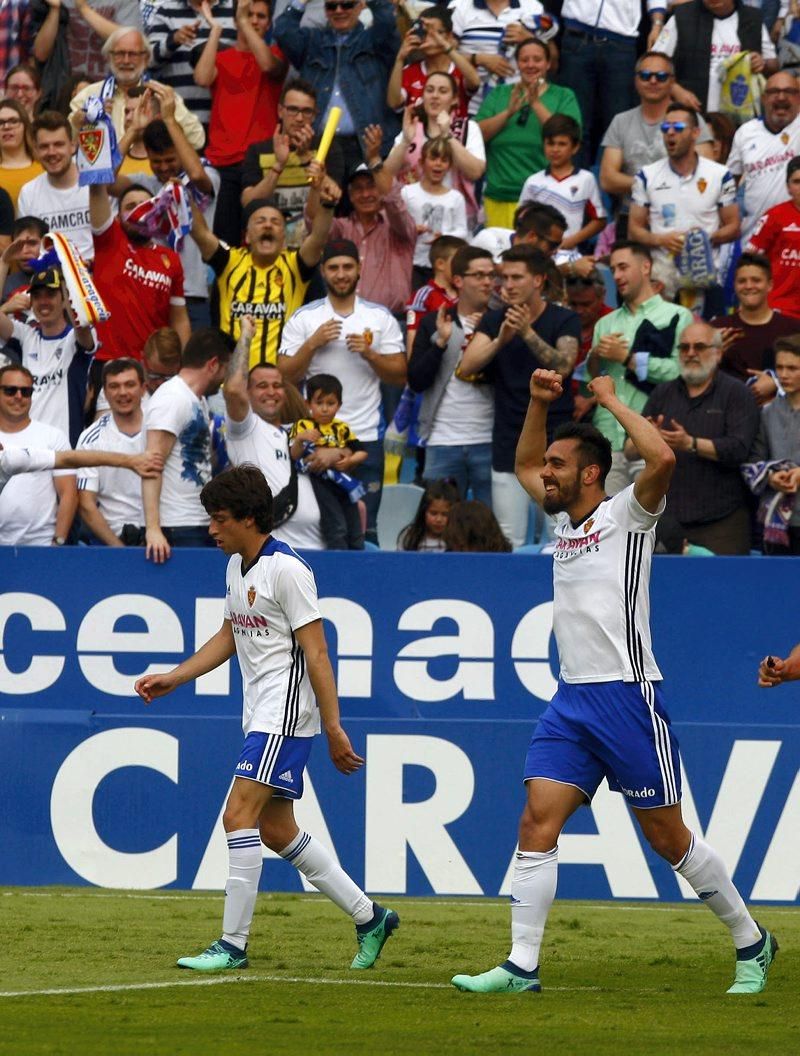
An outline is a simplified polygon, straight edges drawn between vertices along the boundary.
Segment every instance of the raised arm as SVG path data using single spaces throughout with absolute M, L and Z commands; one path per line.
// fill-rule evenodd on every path
M 246 314 L 240 320 L 240 335 L 227 367 L 225 381 L 222 391 L 228 417 L 235 422 L 243 422 L 251 408 L 248 392 L 249 372 L 249 353 L 255 330 L 254 319 Z
M 634 494 L 639 504 L 650 513 L 657 513 L 671 481 L 676 461 L 675 454 L 652 423 L 622 402 L 616 395 L 613 379 L 606 375 L 592 380 L 588 386 L 600 406 L 608 410 L 619 422 L 644 461 L 646 465 L 634 484 Z
M 61 0 L 47 0 L 48 6 L 47 14 L 35 36 L 33 44 L 33 55 L 37 62 L 43 64 L 47 62 L 51 55 L 58 35 L 61 10 Z
M 101 39 L 105 41 L 114 31 L 120 28 L 119 24 L 105 17 L 97 11 L 92 8 L 86 0 L 76 0 L 75 9 L 79 15 Z
M 190 234 L 200 250 L 203 261 L 207 262 L 212 258 L 219 248 L 221 243 L 208 226 L 206 221 L 200 209 L 194 208 L 192 212 L 192 225 Z
M 173 87 L 154 81 L 150 81 L 147 89 L 158 99 L 161 117 L 166 126 L 182 168 L 198 191 L 204 194 L 213 194 L 214 188 L 196 150 L 189 141 L 183 128 L 176 118 L 176 95 Z
M 282 79 L 286 71 L 286 62 L 274 54 L 270 47 L 251 24 L 249 20 L 251 9 L 251 0 L 238 0 L 236 7 L 235 20 L 238 31 L 246 42 L 248 49 L 252 52 L 261 71 L 276 80 Z
M 205 44 L 195 67 L 193 75 L 196 85 L 209 88 L 213 85 L 217 75 L 216 64 L 217 55 L 223 27 L 212 15 L 209 0 L 203 0 L 201 7 L 201 13 L 210 29 L 209 37 Z
M 546 424 L 549 405 L 563 394 L 563 380 L 561 375 L 552 370 L 538 369 L 532 373 L 530 381 L 530 401 L 517 446 L 515 460 L 515 473 L 521 485 L 531 497 L 541 504 L 546 496 L 541 474 L 544 467 L 547 443 L 546 434 Z
M 319 262 L 333 222 L 333 213 L 342 194 L 341 189 L 333 180 L 326 176 L 315 160 L 309 167 L 309 173 L 312 183 L 309 199 L 314 198 L 320 207 L 315 209 L 310 231 L 300 246 L 298 253 L 304 264 L 310 268 L 316 266 Z

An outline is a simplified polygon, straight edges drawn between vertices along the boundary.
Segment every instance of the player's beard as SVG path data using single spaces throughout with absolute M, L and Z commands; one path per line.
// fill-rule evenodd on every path
M 547 514 L 555 514 L 567 510 L 580 496 L 580 486 L 577 473 L 574 479 L 571 483 L 556 482 L 557 492 L 545 495 L 542 502 L 542 507 Z

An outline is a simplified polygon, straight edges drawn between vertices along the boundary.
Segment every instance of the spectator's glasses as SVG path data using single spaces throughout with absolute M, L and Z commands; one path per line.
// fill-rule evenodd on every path
M 316 113 L 316 109 L 313 107 L 303 107 L 292 105 L 281 104 L 285 113 L 292 117 L 301 116 L 304 118 L 310 119 L 314 117 Z
M 678 344 L 678 350 L 679 354 L 684 355 L 691 351 L 695 351 L 702 354 L 717 347 L 711 344 L 703 342 L 682 342 Z
M 332 12 L 338 9 L 347 11 L 351 10 L 357 6 L 358 0 L 326 0 L 325 5 L 325 10 L 328 12 Z
M 31 398 L 33 393 L 33 386 L 11 385 L 2 385 L 1 388 L 4 395 L 11 397 L 18 394 L 25 398 Z
M 465 273 L 463 278 L 475 278 L 480 281 L 494 281 L 496 277 L 496 274 L 494 270 L 487 270 L 483 271 L 474 271 Z
M 0 129 L 5 128 L 11 128 L 16 127 L 22 124 L 22 119 L 18 117 L 10 118 L 0 119 Z
M 768 97 L 775 97 L 779 95 L 786 95 L 792 97 L 796 96 L 800 93 L 800 89 L 789 87 L 773 87 L 765 90 L 763 94 Z
M 684 132 L 688 126 L 686 122 L 680 121 L 663 121 L 660 126 L 661 133 L 668 133 L 672 131 L 679 133 Z
M 162 383 L 170 379 L 176 375 L 172 373 L 161 373 L 150 370 L 146 370 L 145 373 L 146 380 L 153 382 L 157 382 Z
M 143 50 L 131 51 L 133 50 L 117 50 L 109 53 L 112 58 L 118 61 L 128 59 L 135 59 L 147 56 L 147 51 Z
M 20 95 L 32 95 L 36 93 L 36 89 L 35 85 L 28 85 L 20 84 L 18 85 L 11 85 L 6 88 L 6 93 L 11 96 Z
M 636 72 L 639 79 L 645 82 L 655 81 L 660 84 L 665 84 L 672 74 L 665 71 L 656 71 L 643 69 Z

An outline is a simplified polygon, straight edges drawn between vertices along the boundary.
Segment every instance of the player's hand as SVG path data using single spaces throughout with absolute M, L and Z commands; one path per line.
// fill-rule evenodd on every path
M 153 563 L 164 563 L 170 556 L 171 552 L 171 548 L 166 538 L 160 529 L 150 528 L 146 528 L 146 559 L 155 561 Z
M 540 368 L 533 372 L 530 379 L 530 399 L 543 403 L 551 403 L 558 399 L 563 393 L 563 378 L 558 372 Z
M 616 398 L 615 386 L 612 378 L 607 375 L 602 375 L 593 379 L 588 385 L 589 390 L 595 398 L 599 406 L 604 407 Z
M 310 339 L 312 345 L 315 350 L 322 348 L 329 343 L 338 339 L 341 333 L 342 323 L 336 319 L 331 319 L 319 326 Z
M 752 377 L 756 378 L 755 382 L 749 387 L 756 400 L 757 404 L 761 407 L 770 402 L 777 393 L 777 386 L 771 375 L 765 371 L 748 369 L 747 374 Z
M 364 765 L 365 760 L 356 754 L 346 733 L 342 727 L 340 726 L 326 730 L 330 756 L 337 769 L 344 774 L 353 774 Z
M 771 656 L 767 656 L 762 661 L 759 667 L 758 678 L 758 685 L 763 688 L 770 688 L 780 684 L 784 681 L 785 671 L 785 661 L 779 658 Z
M 159 674 L 147 675 L 137 680 L 134 686 L 135 691 L 146 704 L 150 704 L 155 699 L 166 695 L 175 689 L 178 684 L 174 672 Z
M 129 468 L 138 474 L 141 478 L 154 478 L 159 476 L 163 472 L 164 464 L 163 456 L 157 452 L 144 453 L 130 456 Z
M 601 358 L 614 362 L 625 363 L 630 355 L 630 349 L 628 343 L 620 332 L 604 335 L 600 340 L 595 347 L 597 352 Z

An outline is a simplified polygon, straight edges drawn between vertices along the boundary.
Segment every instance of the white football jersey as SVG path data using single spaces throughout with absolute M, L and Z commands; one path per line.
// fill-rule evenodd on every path
M 77 486 L 79 491 L 87 491 L 95 493 L 98 508 L 114 534 L 119 535 L 126 523 L 140 526 L 145 523 L 142 502 L 141 482 L 138 476 L 129 469 L 118 467 L 86 467 L 78 472 Z M 144 427 L 137 433 L 132 435 L 120 432 L 112 414 L 108 413 L 98 419 L 82 433 L 76 446 L 77 450 L 107 451 L 131 455 L 145 452 L 146 442 Z
M 314 577 L 310 567 L 286 544 L 270 536 L 255 561 L 243 569 L 240 555 L 232 556 L 226 569 L 227 590 L 224 616 L 232 625 L 243 682 L 243 729 L 245 733 L 261 732 L 286 736 L 311 736 L 319 732 L 319 711 L 306 669 L 305 656 L 295 637 L 295 631 L 321 617 Z
M 575 528 L 565 512 L 557 516 L 555 531 L 557 543 L 554 555 L 554 629 L 561 663 L 560 676 L 566 683 L 660 680 L 662 676 L 652 653 L 649 619 L 649 579 L 655 539 L 655 526 L 665 506 L 663 500 L 658 513 L 652 514 L 640 507 L 632 484 L 620 493 L 607 499 Z

